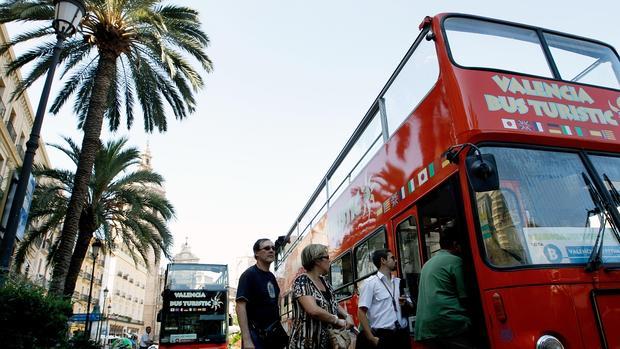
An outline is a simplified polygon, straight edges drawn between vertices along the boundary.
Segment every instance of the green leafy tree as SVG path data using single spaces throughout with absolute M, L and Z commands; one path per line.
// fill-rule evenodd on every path
M 126 138 L 108 142 L 101 148 L 96 157 L 92 176 L 89 183 L 87 198 L 80 217 L 77 241 L 71 260 L 64 291 L 65 296 L 73 293 L 79 272 L 95 232 L 99 238 L 103 238 L 104 247 L 111 249 L 118 243 L 127 246 L 135 261 L 142 260 L 148 263 L 152 251 L 157 261 L 162 251 L 167 258 L 173 240 L 166 223 L 175 216 L 172 204 L 164 197 L 162 188 L 163 177 L 145 166 L 140 165 L 140 153 L 138 149 L 126 146 Z M 69 170 L 36 168 L 35 173 L 38 184 L 34 192 L 29 219 L 29 229 L 16 254 L 17 267 L 23 262 L 28 250 L 32 244 L 60 229 L 67 211 L 74 181 L 75 174 Z M 64 153 L 77 165 L 80 152 L 79 147 L 69 139 L 65 137 L 68 147 L 50 145 Z M 50 256 L 57 255 L 60 239 L 51 244 Z
M 71 313 L 71 305 L 69 301 L 57 296 L 48 294 L 44 288 L 34 285 L 28 281 L 13 275 L 0 289 L 0 337 L 2 342 L 1 347 L 5 349 L 47 349 L 66 345 L 67 322 Z
M 72 256 L 81 214 L 88 192 L 88 185 L 97 152 L 101 145 L 100 136 L 104 119 L 108 119 L 110 130 L 117 130 L 121 121 L 121 114 L 125 115 L 127 128 L 134 122 L 134 105 L 138 102 L 142 111 L 145 131 L 150 132 L 156 129 L 163 133 L 167 127 L 166 109 L 170 109 L 177 119 L 183 119 L 196 110 L 194 95 L 204 84 L 200 72 L 209 72 L 213 66 L 205 51 L 210 41 L 201 28 L 198 13 L 191 8 L 167 4 L 163 5 L 161 0 L 86 0 L 87 15 L 82 20 L 83 36 L 77 35 L 66 40 L 61 57 L 63 85 L 51 106 L 51 111 L 56 114 L 70 98 L 74 97 L 73 108 L 79 119 L 79 126 L 84 132 L 72 193 L 57 250 L 53 262 L 54 266 L 50 291 L 54 293 L 62 292 Z M 47 71 L 50 64 L 55 40 L 51 23 L 54 15 L 53 0 L 5 0 L 0 5 L 0 23 L 15 22 L 39 22 L 41 27 L 21 33 L 0 48 L 1 55 L 13 46 L 32 40 L 43 41 L 8 64 L 7 73 L 11 74 L 29 63 L 33 63 L 32 70 L 17 87 L 14 97 L 20 94 Z M 195 60 L 198 64 L 193 64 L 184 57 Z

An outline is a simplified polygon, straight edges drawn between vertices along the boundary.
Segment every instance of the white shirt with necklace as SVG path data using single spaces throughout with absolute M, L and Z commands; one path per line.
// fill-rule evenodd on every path
M 367 315 L 370 327 L 374 329 L 395 329 L 395 322 L 398 321 L 401 328 L 407 328 L 407 319 L 402 316 L 401 308 L 399 304 L 400 292 L 400 279 L 397 277 L 392 277 L 390 281 L 383 273 L 378 272 L 374 275 L 369 277 L 364 284 L 358 300 L 358 308 L 367 308 Z

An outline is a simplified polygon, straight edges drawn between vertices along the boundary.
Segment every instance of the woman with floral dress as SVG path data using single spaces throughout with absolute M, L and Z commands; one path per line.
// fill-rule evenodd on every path
M 329 271 L 329 259 L 327 246 L 318 244 L 311 244 L 304 248 L 301 255 L 302 264 L 307 273 L 299 275 L 293 283 L 293 325 L 289 345 L 289 349 L 330 349 L 331 345 L 328 333 L 328 328 L 350 328 L 354 326 L 352 318 L 342 307 L 338 306 L 331 286 L 324 277 Z

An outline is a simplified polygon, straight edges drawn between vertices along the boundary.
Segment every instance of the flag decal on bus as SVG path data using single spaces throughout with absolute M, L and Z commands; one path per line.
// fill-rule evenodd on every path
M 615 134 L 610 130 L 603 130 L 601 131 L 603 138 L 612 140 L 616 140 Z
M 504 119 L 503 117 L 502 121 L 503 125 L 504 128 L 509 129 L 518 129 L 516 121 L 513 119 Z
M 424 168 L 423 170 L 418 173 L 418 186 L 422 185 L 423 184 L 427 181 L 428 181 L 428 175 L 427 168 Z

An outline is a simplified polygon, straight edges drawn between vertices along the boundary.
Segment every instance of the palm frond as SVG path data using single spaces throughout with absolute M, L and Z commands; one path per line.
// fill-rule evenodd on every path
M 130 129 L 132 125 L 134 117 L 133 115 L 134 101 L 134 88 L 133 79 L 131 79 L 130 71 L 128 71 L 128 67 L 126 67 L 126 59 L 122 57 L 121 62 L 122 77 L 121 80 L 123 84 L 124 95 L 125 111 L 127 129 Z
M 0 55 L 4 55 L 10 48 L 27 41 L 34 39 L 39 39 L 46 36 L 51 35 L 55 33 L 53 28 L 49 25 L 44 27 L 40 27 L 36 29 L 27 31 L 22 33 L 0 45 Z
M 74 73 L 65 83 L 63 87 L 53 102 L 50 108 L 50 112 L 57 114 L 63 106 L 74 93 L 77 90 L 88 81 L 93 81 L 97 70 L 96 58 L 95 58 L 83 66 L 73 69 Z
M 78 163 L 81 150 L 79 145 L 78 145 L 71 139 L 69 137 L 63 136 L 63 140 L 68 144 L 68 148 L 58 144 L 49 144 L 47 145 L 58 150 L 65 154 L 67 156 L 76 164 Z
M 0 6 L 0 23 L 6 23 L 16 21 L 48 21 L 48 22 L 54 18 L 54 8 L 52 0 L 5 0 Z

